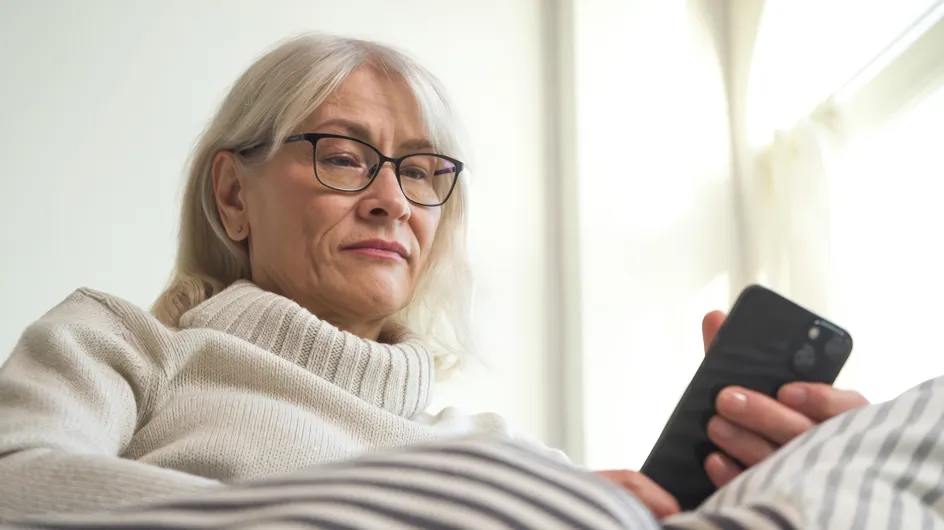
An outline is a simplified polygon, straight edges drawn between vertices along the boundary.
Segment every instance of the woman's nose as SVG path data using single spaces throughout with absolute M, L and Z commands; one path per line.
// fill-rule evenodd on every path
M 388 221 L 396 219 L 404 220 L 408 218 L 410 213 L 410 205 L 401 188 L 392 164 L 387 163 L 381 166 L 377 174 L 364 193 L 363 197 L 358 206 L 359 215 L 364 219 L 373 220 L 384 220 Z

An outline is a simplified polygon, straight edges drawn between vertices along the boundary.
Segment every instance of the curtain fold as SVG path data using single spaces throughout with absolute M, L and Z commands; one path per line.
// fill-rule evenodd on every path
M 741 52 L 733 54 L 729 90 L 732 109 L 733 148 L 739 196 L 739 213 L 742 224 L 743 273 L 734 284 L 761 283 L 828 317 L 838 306 L 833 299 L 838 293 L 831 283 L 839 273 L 833 260 L 835 230 L 831 223 L 836 214 L 830 211 L 843 198 L 836 188 L 837 177 L 847 169 L 838 166 L 844 150 L 852 139 L 879 128 L 924 99 L 940 85 L 944 72 L 941 50 L 944 43 L 944 0 L 938 2 L 888 49 L 889 57 L 878 57 L 872 62 L 881 66 L 854 79 L 834 96 L 824 95 L 825 101 L 789 129 L 775 132 L 771 141 L 758 150 L 750 148 L 745 128 L 750 114 L 759 110 L 747 108 L 749 87 L 757 75 L 752 67 L 757 58 L 757 40 L 763 26 L 765 12 L 772 2 L 732 3 L 732 34 Z M 788 78 L 782 81 L 802 84 L 802 80 Z
M 830 307 L 829 270 L 831 232 L 829 210 L 829 173 L 831 158 L 842 142 L 841 112 L 830 100 L 787 131 L 776 131 L 772 143 L 754 154 L 742 181 L 743 215 L 745 226 L 748 281 L 764 284 L 817 312 L 828 312 Z

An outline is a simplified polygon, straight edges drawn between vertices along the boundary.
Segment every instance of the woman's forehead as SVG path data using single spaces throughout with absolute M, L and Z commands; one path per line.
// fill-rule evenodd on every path
M 413 91 L 403 78 L 375 71 L 372 67 L 362 66 L 353 72 L 303 123 L 304 132 L 331 132 L 358 137 L 367 136 L 368 138 L 392 136 L 403 142 L 408 139 L 412 143 L 422 139 L 427 145 L 431 144 L 427 125 Z

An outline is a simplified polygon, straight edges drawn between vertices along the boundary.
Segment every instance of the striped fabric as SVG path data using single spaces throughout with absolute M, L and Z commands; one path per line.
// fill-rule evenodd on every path
M 1 528 L 62 530 L 119 529 L 319 529 L 541 529 L 717 530 L 722 529 L 788 530 L 798 528 L 772 506 L 754 506 L 724 514 L 691 514 L 679 517 L 664 527 L 634 498 L 604 480 L 548 458 L 513 442 L 479 439 L 463 439 L 375 454 L 346 463 L 323 466 L 254 483 L 229 486 L 200 496 L 146 506 L 129 507 L 105 515 L 73 515 L 8 523 Z
M 385 529 L 417 528 L 432 529 L 480 529 L 503 528 L 530 529 L 655 529 L 660 526 L 639 502 L 603 480 L 510 442 L 479 439 L 456 440 L 368 455 L 346 463 L 321 466 L 251 484 L 229 486 L 204 495 L 101 515 L 38 519 L 22 525 L 7 524 L 6 528 L 76 529 L 233 529 L 264 528 Z
M 715 494 L 698 512 L 705 514 L 718 514 L 756 504 L 767 504 L 800 514 L 806 528 L 825 529 L 944 530 L 944 376 L 924 383 L 890 401 L 870 406 L 836 417 L 801 436 Z
M 586 529 L 681 530 L 911 529 L 944 529 L 944 377 L 925 383 L 891 401 L 844 414 L 808 432 L 724 488 L 697 511 L 670 517 L 660 523 L 635 499 L 593 475 L 572 468 L 512 442 L 480 439 L 464 439 L 375 453 L 348 462 L 317 467 L 255 483 L 233 485 L 190 498 L 122 510 L 103 515 L 67 516 L 15 523 L 9 522 L 2 528 L 66 530 L 99 528 L 156 529 L 266 528 L 383 529 L 414 528 L 441 529 Z

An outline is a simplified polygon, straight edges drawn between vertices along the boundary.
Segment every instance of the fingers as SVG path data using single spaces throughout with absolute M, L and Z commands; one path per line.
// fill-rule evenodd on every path
M 748 467 L 753 466 L 774 452 L 777 447 L 765 438 L 730 422 L 719 416 L 715 416 L 708 423 L 707 432 L 709 439 L 726 454 Z
M 837 389 L 829 385 L 818 383 L 794 383 L 783 386 L 778 392 L 778 400 L 798 412 L 810 418 L 816 422 L 821 422 L 846 412 L 868 405 L 868 400 L 857 392 Z
M 780 402 L 762 394 L 738 387 L 728 387 L 719 393 L 716 403 L 717 414 L 733 424 L 762 437 L 779 446 L 786 443 L 814 426 L 813 420 Z
M 622 470 L 614 470 L 612 471 L 598 471 L 596 474 L 607 479 L 623 488 L 632 494 L 650 510 L 659 519 L 678 513 L 680 508 L 676 499 L 662 488 L 646 476 L 636 471 Z
M 724 313 L 720 311 L 712 311 L 705 315 L 703 319 L 702 326 L 704 350 L 707 354 L 710 345 L 726 317 Z
M 715 452 L 708 457 L 705 462 L 705 467 L 706 473 L 710 480 L 719 488 L 730 482 L 739 475 L 742 471 L 741 467 L 731 459 L 721 453 Z

